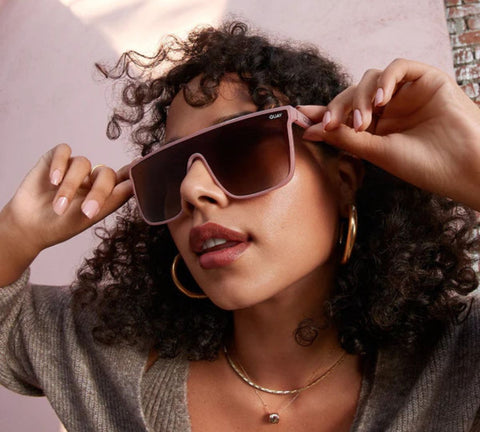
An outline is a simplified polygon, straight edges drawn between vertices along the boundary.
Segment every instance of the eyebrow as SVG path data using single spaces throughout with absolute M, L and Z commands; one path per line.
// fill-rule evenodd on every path
M 216 119 L 212 122 L 210 126 L 220 124 L 229 120 L 233 120 L 233 119 L 241 117 L 248 114 L 252 114 L 254 112 L 252 111 L 241 111 L 243 112 L 236 113 L 232 115 L 224 116 Z M 182 138 L 182 137 L 175 136 L 162 144 L 165 145 L 170 144 L 170 143 Z

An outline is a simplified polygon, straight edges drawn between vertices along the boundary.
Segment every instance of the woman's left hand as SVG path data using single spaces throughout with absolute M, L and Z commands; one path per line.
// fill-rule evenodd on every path
M 466 95 L 450 76 L 435 68 L 418 62 L 403 60 L 395 60 L 384 71 L 370 70 L 366 72 L 358 85 L 349 87 L 337 96 L 326 106 L 303 106 L 298 108 L 314 121 L 320 122 L 305 130 L 304 138 L 313 141 L 324 141 L 369 161 L 396 176 L 423 189 L 446 196 L 480 210 L 480 110 Z

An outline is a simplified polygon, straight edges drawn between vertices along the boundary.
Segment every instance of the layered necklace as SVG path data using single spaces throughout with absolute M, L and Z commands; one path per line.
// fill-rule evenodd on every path
M 334 370 L 338 366 L 342 363 L 346 355 L 345 351 L 325 372 L 317 376 L 319 368 L 315 369 L 308 382 L 305 386 L 289 390 L 277 390 L 264 387 L 251 380 L 244 368 L 239 361 L 235 363 L 228 351 L 226 345 L 224 345 L 224 353 L 228 363 L 232 369 L 245 383 L 254 388 L 256 394 L 263 406 L 266 414 L 266 421 L 271 424 L 278 424 L 280 421 L 280 412 L 290 406 L 298 397 L 303 391 L 307 390 L 327 378 Z M 289 395 L 293 397 L 288 401 L 275 412 L 270 410 L 258 391 L 276 395 Z

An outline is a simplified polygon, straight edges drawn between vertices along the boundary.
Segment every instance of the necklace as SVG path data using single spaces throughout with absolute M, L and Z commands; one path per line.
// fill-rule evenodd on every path
M 296 393 L 284 406 L 280 406 L 275 412 L 271 412 L 268 407 L 268 406 L 261 396 L 258 390 L 255 387 L 254 390 L 257 397 L 261 403 L 264 409 L 266 416 L 266 421 L 271 424 L 278 424 L 280 421 L 280 415 L 281 411 L 286 410 L 300 395 L 300 393 Z M 249 378 L 243 366 L 239 362 L 239 365 L 245 375 Z
M 224 350 L 225 356 L 228 362 L 231 367 L 242 380 L 252 387 L 263 392 L 280 395 L 286 395 L 299 393 L 304 391 L 310 388 L 326 378 L 338 365 L 342 363 L 346 355 L 345 351 L 334 364 L 328 368 L 325 372 L 303 387 L 298 388 L 290 390 L 276 390 L 267 388 L 255 383 L 251 380 L 243 373 L 242 373 L 238 367 L 231 358 L 225 345 L 224 346 Z
M 244 382 L 253 387 L 256 394 L 263 406 L 266 414 L 267 422 L 271 424 L 278 424 L 280 420 L 280 411 L 287 409 L 298 397 L 300 393 L 310 388 L 323 380 L 334 371 L 333 370 L 342 363 L 346 355 L 345 351 L 337 360 L 337 361 L 324 372 L 308 384 L 306 386 L 291 390 L 275 390 L 260 386 L 252 381 L 239 361 L 237 366 L 229 354 L 226 345 L 224 345 L 224 351 L 226 359 L 233 370 Z M 258 390 L 268 393 L 278 395 L 294 395 L 287 403 L 285 406 L 281 406 L 276 412 L 270 412 L 267 405 L 261 396 Z M 310 375 L 314 377 L 318 370 L 318 368 Z

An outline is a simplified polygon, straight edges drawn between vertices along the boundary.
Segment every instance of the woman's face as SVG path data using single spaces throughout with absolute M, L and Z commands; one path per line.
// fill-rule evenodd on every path
M 323 157 L 311 144 L 303 143 L 296 145 L 296 163 L 294 177 L 284 186 L 261 196 L 242 200 L 230 199 L 214 182 L 201 160 L 196 160 L 187 173 L 181 186 L 183 214 L 168 225 L 174 241 L 190 272 L 204 292 L 219 307 L 230 310 L 245 308 L 291 295 L 307 295 L 311 291 L 326 290 L 330 285 L 336 265 L 336 259 L 331 259 L 336 248 L 340 215 L 346 213 L 347 202 L 352 202 L 351 181 L 346 179 L 351 173 L 348 168 L 342 172 L 342 164 L 337 157 Z M 179 138 L 241 113 L 257 111 L 244 85 L 232 78 L 221 82 L 218 99 L 213 103 L 203 107 L 192 107 L 185 100 L 181 91 L 175 98 L 170 108 L 166 128 L 166 140 Z

